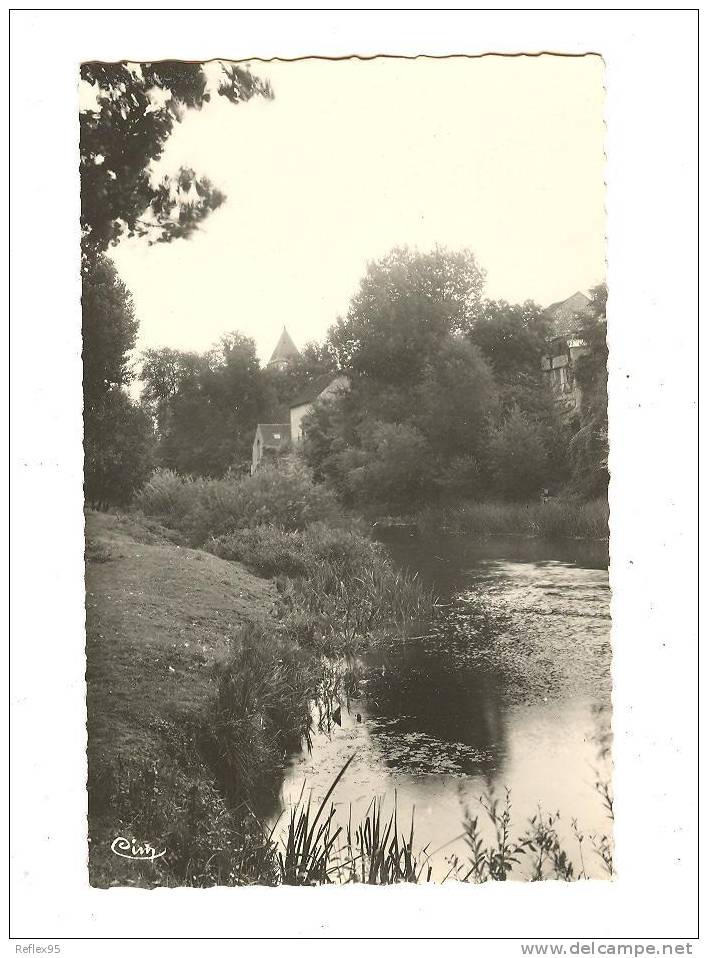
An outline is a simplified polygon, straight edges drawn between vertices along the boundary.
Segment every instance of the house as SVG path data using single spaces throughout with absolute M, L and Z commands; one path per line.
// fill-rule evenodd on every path
M 256 430 L 252 452 L 251 475 L 255 472 L 258 466 L 264 458 L 276 458 L 287 450 L 290 444 L 290 428 L 288 423 L 272 424 L 258 423 Z
M 293 444 L 301 443 L 305 437 L 303 426 L 303 420 L 312 410 L 315 403 L 333 397 L 350 386 L 347 376 L 326 374 L 315 379 L 305 387 L 294 397 L 289 406 L 290 432 Z
M 304 438 L 303 421 L 312 409 L 316 402 L 336 395 L 340 390 L 348 388 L 349 382 L 346 376 L 340 375 L 326 374 L 315 379 L 304 387 L 289 403 L 288 414 L 289 421 L 277 423 L 259 423 L 256 429 L 252 451 L 251 474 L 254 474 L 264 458 L 274 458 L 287 453 L 298 446 Z M 284 326 L 283 331 L 268 364 L 268 367 L 283 370 L 300 354 Z
M 544 312 L 544 316 L 550 320 L 551 332 L 548 341 L 548 349 L 541 361 L 541 367 L 546 375 L 556 400 L 565 403 L 569 413 L 577 410 L 581 398 L 580 391 L 575 380 L 574 367 L 578 357 L 584 353 L 586 348 L 580 333 L 584 322 L 593 315 L 590 298 L 578 291 L 565 300 L 551 304 Z

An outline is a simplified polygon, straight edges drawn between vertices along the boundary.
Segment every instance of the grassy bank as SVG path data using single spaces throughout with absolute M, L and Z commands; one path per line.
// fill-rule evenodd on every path
M 243 797 L 251 786 L 266 784 L 292 730 L 289 716 L 269 714 L 257 688 L 237 701 L 223 685 L 231 663 L 241 660 L 251 652 L 261 660 L 261 673 L 272 679 L 282 649 L 253 639 L 269 622 L 278 597 L 274 585 L 234 563 L 174 543 L 174 534 L 142 520 L 92 513 L 86 516 L 86 625 L 89 792 L 90 879 L 93 885 L 130 884 L 211 884 L 237 872 L 245 882 L 254 874 L 262 881 L 262 836 L 251 820 L 229 798 L 220 780 L 213 750 L 216 742 L 237 741 L 250 728 L 271 735 L 267 749 L 268 761 L 250 766 L 258 782 L 233 779 L 231 792 Z M 114 856 L 109 846 L 117 836 L 149 840 L 170 848 L 170 858 L 142 865 Z
M 569 502 L 550 500 L 544 503 L 465 502 L 439 507 L 432 507 L 419 514 L 413 521 L 423 535 L 440 533 L 481 535 L 512 534 L 554 538 L 571 537 L 575 538 L 606 539 L 609 533 L 609 507 L 606 501 L 597 499 L 585 502 Z

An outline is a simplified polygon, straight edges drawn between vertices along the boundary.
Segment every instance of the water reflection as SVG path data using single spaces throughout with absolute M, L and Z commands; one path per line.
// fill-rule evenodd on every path
M 355 752 L 355 759 L 334 795 L 344 817 L 364 815 L 372 796 L 395 796 L 401 822 L 415 810 L 417 844 L 431 848 L 446 844 L 435 877 L 443 872 L 447 855 L 466 852 L 459 836 L 466 810 L 479 811 L 478 796 L 510 788 L 518 825 L 541 806 L 548 811 L 560 810 L 568 827 L 573 816 L 587 829 L 606 831 L 609 823 L 593 786 L 597 772 L 607 775 L 610 703 L 609 591 L 605 543 L 561 542 L 515 539 L 470 540 L 460 536 L 425 543 L 400 533 L 385 537 L 398 563 L 417 570 L 435 587 L 444 609 L 427 634 L 367 653 L 353 671 L 358 680 L 330 732 L 313 737 L 313 749 L 290 757 L 279 806 L 296 800 L 304 785 L 315 801 L 321 799 L 344 762 Z

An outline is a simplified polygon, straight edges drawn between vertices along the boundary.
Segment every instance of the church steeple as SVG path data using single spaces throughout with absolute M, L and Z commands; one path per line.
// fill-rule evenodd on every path
M 300 355 L 299 351 L 295 345 L 285 326 L 283 326 L 282 333 L 267 365 L 270 368 L 284 369 Z

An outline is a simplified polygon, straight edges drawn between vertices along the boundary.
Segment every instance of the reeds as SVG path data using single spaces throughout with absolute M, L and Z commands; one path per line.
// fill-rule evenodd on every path
M 577 538 L 606 539 L 609 533 L 609 507 L 605 500 L 598 499 L 585 502 L 550 500 L 544 503 L 463 502 L 452 506 L 432 508 L 420 514 L 417 520 L 418 529 L 423 535 L 440 533 L 488 535 L 501 534 L 515 534 L 554 538 L 570 537 Z
M 446 845 L 430 853 L 428 846 L 415 852 L 414 811 L 409 826 L 404 830 L 399 823 L 396 797 L 391 815 L 384 816 L 382 799 L 372 799 L 363 818 L 353 825 L 350 807 L 347 825 L 337 824 L 335 804 L 327 806 L 337 785 L 352 761 L 353 755 L 338 774 L 318 808 L 313 808 L 310 799 L 303 803 L 303 795 L 290 811 L 287 828 L 278 840 L 279 881 L 285 884 L 311 885 L 360 883 L 382 885 L 406 882 L 418 884 L 433 881 L 435 861 L 439 864 L 437 882 L 452 880 L 476 884 L 514 879 L 530 881 L 549 880 L 575 881 L 589 878 L 583 854 L 583 843 L 586 837 L 572 819 L 572 831 L 577 844 L 580 864 L 577 868 L 557 832 L 561 814 L 545 815 L 540 811 L 527 820 L 524 833 L 514 834 L 509 790 L 503 801 L 481 796 L 480 804 L 493 832 L 493 838 L 485 837 L 478 816 L 467 815 L 460 838 L 464 837 L 468 852 L 466 858 L 453 854 L 443 862 L 437 857 Z M 590 840 L 608 875 L 612 876 L 611 841 L 608 837 L 591 835 Z
M 319 674 L 316 663 L 283 636 L 253 624 L 247 624 L 233 640 L 231 658 L 217 668 L 218 692 L 203 722 L 200 745 L 231 801 L 247 800 L 256 790 L 274 785 L 280 773 L 283 756 L 288 748 L 296 748 L 308 740 L 312 721 L 311 702 L 317 693 Z
M 417 575 L 395 569 L 386 562 L 377 562 L 359 574 L 348 578 L 339 578 L 331 566 L 323 562 L 309 578 L 300 577 L 280 582 L 279 615 L 286 630 L 298 642 L 326 655 L 354 654 L 373 639 L 386 634 L 404 633 L 410 625 L 430 618 L 433 610 L 432 592 L 423 586 Z
M 297 643 L 328 655 L 354 653 L 374 637 L 387 633 L 402 633 L 412 624 L 431 618 L 433 607 L 432 591 L 424 586 L 418 576 L 396 568 L 382 545 L 353 531 L 316 523 L 303 530 L 289 532 L 273 525 L 238 531 L 210 542 L 207 547 L 222 558 L 240 561 L 259 574 L 275 576 L 279 592 L 277 614 L 284 629 Z

